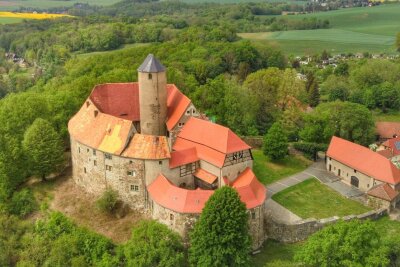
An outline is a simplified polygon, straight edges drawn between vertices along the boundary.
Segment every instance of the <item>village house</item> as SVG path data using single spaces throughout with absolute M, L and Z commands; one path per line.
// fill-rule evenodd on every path
M 400 160 L 400 137 L 396 137 L 387 140 L 379 145 L 376 152 L 384 156 L 389 159 L 393 162 L 399 162 Z
M 380 154 L 360 145 L 351 142 L 335 136 L 332 138 L 326 154 L 326 167 L 328 171 L 333 173 L 342 179 L 342 181 L 367 193 L 370 205 L 376 207 L 384 207 L 390 210 L 395 207 L 399 201 L 400 179 L 400 170 L 388 159 Z
M 213 123 L 204 119 L 188 97 L 183 94 L 174 84 L 167 84 L 166 69 L 153 55 L 149 55 L 138 69 L 138 82 L 128 83 L 111 83 L 96 85 L 79 111 L 69 122 L 68 128 L 71 138 L 71 150 L 73 169 L 73 178 L 76 183 L 95 195 L 99 195 L 109 188 L 115 190 L 121 199 L 133 209 L 149 214 L 155 219 L 167 225 L 185 237 L 201 213 L 205 203 L 217 187 L 230 186 L 236 190 L 248 209 L 250 230 L 254 249 L 260 247 L 265 238 L 263 226 L 264 218 L 264 202 L 266 198 L 266 189 L 257 179 L 252 170 L 253 158 L 250 147 L 228 128 Z

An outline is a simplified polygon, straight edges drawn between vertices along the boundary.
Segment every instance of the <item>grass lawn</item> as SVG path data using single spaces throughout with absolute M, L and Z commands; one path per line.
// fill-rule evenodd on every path
M 354 214 L 360 214 L 370 210 L 371 209 L 353 200 L 347 199 L 332 189 L 321 183 L 316 178 L 310 178 L 310 179 L 286 189 L 272 196 L 272 199 L 293 212 L 303 218 L 317 218 L 317 219 L 335 216 L 344 216 Z
M 24 19 L 22 18 L 16 18 L 4 17 L 0 17 L 0 25 L 3 24 L 7 24 L 18 23 L 22 21 Z
M 383 113 L 379 111 L 374 111 L 373 114 L 374 121 L 378 122 L 379 121 L 397 122 L 400 122 L 400 112 L 396 111 L 390 111 L 386 113 Z
M 294 21 L 314 17 L 323 20 L 328 19 L 331 27 L 329 29 L 286 31 L 261 33 L 245 33 L 239 34 L 241 37 L 266 44 L 279 46 L 282 50 L 288 54 L 310 54 L 326 50 L 332 53 L 363 52 L 379 53 L 383 52 L 392 54 L 396 53 L 394 45 L 394 40 L 400 24 L 400 4 L 386 4 L 381 6 L 371 7 L 353 8 L 341 9 L 332 11 L 301 15 L 285 16 L 274 16 L 277 18 L 283 18 Z
M 279 161 L 273 162 L 259 150 L 251 150 L 254 158 L 254 163 L 253 170 L 260 182 L 267 185 L 281 179 L 302 171 L 308 167 L 311 163 L 311 161 L 301 156 L 297 155 L 292 155 L 288 156 L 284 159 Z
M 289 244 L 285 244 L 272 240 L 267 240 L 263 245 L 260 253 L 253 256 L 253 266 L 257 267 L 272 266 L 281 266 L 288 267 L 297 266 L 293 259 L 295 254 L 301 247 L 303 243 Z

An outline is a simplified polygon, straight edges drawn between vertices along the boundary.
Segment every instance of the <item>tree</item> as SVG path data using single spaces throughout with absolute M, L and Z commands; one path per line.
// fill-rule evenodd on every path
M 308 100 L 309 104 L 311 107 L 315 107 L 319 104 L 320 96 L 318 83 L 315 78 L 315 77 L 311 71 L 307 76 L 306 89 L 306 90 L 308 94 Z
M 61 140 L 58 134 L 54 129 L 49 122 L 40 118 L 35 120 L 31 126 L 25 131 L 23 142 L 23 148 L 28 157 L 33 174 L 40 176 L 44 181 L 48 175 L 58 170 L 64 161 L 64 148 Z
M 381 241 L 379 232 L 371 221 L 363 222 L 356 220 L 348 222 L 341 222 L 327 227 L 313 235 L 308 239 L 304 247 L 295 255 L 295 259 L 303 263 L 308 266 L 369 266 L 374 267 L 387 266 L 389 263 L 388 253 L 389 255 L 389 248 Z
M 192 266 L 250 266 L 250 257 L 251 245 L 248 227 L 248 214 L 244 203 L 240 201 L 238 193 L 231 187 L 225 186 L 216 190 L 206 203 L 201 215 L 190 234 L 191 242 L 191 246 L 189 250 L 189 259 Z
M 179 266 L 183 266 L 185 257 L 184 252 L 184 248 L 180 236 L 176 233 L 172 231 L 166 226 L 155 221 L 141 221 L 138 226 L 133 229 L 131 238 L 123 248 L 123 254 L 126 262 L 126 266 L 137 266 L 141 267 L 150 266 L 170 267 Z
M 272 125 L 272 126 L 268 131 L 264 138 L 263 145 L 263 150 L 264 154 L 268 156 L 273 160 L 278 160 L 284 158 L 288 153 L 288 139 L 286 134 L 282 128 L 281 124 L 277 122 Z
M 293 105 L 297 105 L 302 102 L 307 102 L 307 94 L 306 94 L 304 82 L 297 77 L 297 73 L 295 69 L 285 69 L 285 70 L 280 81 L 280 85 L 277 92 L 278 105 L 283 112 L 289 107 Z

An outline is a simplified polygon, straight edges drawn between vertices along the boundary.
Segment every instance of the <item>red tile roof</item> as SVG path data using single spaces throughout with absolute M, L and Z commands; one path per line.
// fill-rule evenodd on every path
M 376 122 L 376 130 L 378 135 L 382 138 L 389 139 L 389 138 L 393 138 L 395 135 L 400 136 L 400 122 Z
M 95 86 L 89 98 L 98 108 L 101 112 L 117 117 L 132 121 L 140 121 L 139 93 L 139 88 L 138 83 L 109 83 Z
M 389 149 L 385 149 L 381 150 L 375 152 L 383 156 L 388 159 L 392 158 L 393 156 L 392 151 Z
M 144 159 L 163 159 L 170 158 L 170 154 L 167 137 L 163 136 L 157 136 L 149 135 L 135 134 L 130 142 L 128 147 L 123 151 L 122 156 L 131 158 Z
M 368 194 L 368 195 L 376 197 L 384 200 L 391 201 L 395 199 L 399 194 L 398 192 L 394 190 L 391 186 L 386 183 L 384 183 L 374 187 L 367 192 Z
M 171 210 L 182 213 L 201 213 L 202 210 L 206 202 L 209 198 L 214 192 L 213 190 L 203 190 L 201 189 L 191 190 L 180 188 L 174 185 L 164 176 L 161 173 L 147 188 L 151 198 L 154 201 L 160 205 Z
M 218 151 L 226 154 L 248 149 L 252 148 L 242 140 L 234 133 L 228 128 L 211 122 L 191 117 L 187 122 L 181 131 L 178 135 L 179 138 L 183 139 L 199 144 L 203 145 Z
M 392 138 L 385 141 L 382 145 L 390 149 L 391 150 L 393 155 L 391 156 L 395 156 L 400 155 L 400 137 L 396 137 L 398 138 Z
M 175 85 L 171 84 L 172 85 L 167 85 L 167 91 L 168 95 L 167 102 L 168 112 L 167 129 L 170 130 L 174 128 L 174 127 L 185 112 L 191 102 L 191 100 L 183 94 L 180 91 Z
M 236 189 L 240 195 L 241 201 L 245 203 L 247 209 L 250 209 L 259 206 L 264 203 L 266 196 L 266 189 L 264 185 L 260 183 L 253 172 L 250 168 L 246 168 L 236 179 L 232 184 L 232 187 Z
M 385 182 L 392 184 L 398 184 L 400 181 L 400 170 L 396 168 L 392 162 L 383 156 L 365 147 L 334 136 L 331 140 L 327 153 L 328 156 L 352 168 L 376 179 Z
M 182 150 L 176 151 L 171 152 L 171 157 L 169 162 L 169 166 L 170 168 L 174 168 L 187 164 L 195 162 L 199 160 L 199 157 L 197 156 L 197 152 L 195 147 L 190 147 L 190 148 Z
M 194 174 L 194 176 L 204 181 L 209 184 L 213 184 L 216 181 L 217 177 L 217 176 L 208 172 L 203 169 L 199 168 Z

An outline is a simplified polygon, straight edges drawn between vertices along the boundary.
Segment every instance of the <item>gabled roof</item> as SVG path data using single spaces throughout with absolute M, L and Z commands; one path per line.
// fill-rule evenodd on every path
M 400 183 L 400 170 L 396 168 L 392 162 L 383 156 L 367 148 L 335 136 L 333 136 L 330 143 L 327 153 L 328 156 L 358 171 L 383 182 L 386 182 L 394 185 Z
M 192 147 L 190 147 L 190 148 L 182 150 L 176 151 L 171 152 L 171 157 L 169 162 L 169 166 L 170 168 L 174 168 L 187 164 L 195 162 L 199 160 L 199 158 L 197 154 L 196 148 Z
M 168 119 L 166 124 L 169 131 L 172 130 L 179 120 L 184 114 L 191 102 L 191 100 L 180 91 L 175 85 L 171 84 L 172 85 L 167 85 L 167 92 L 168 96 L 167 100 L 168 114 Z
M 149 54 L 143 62 L 138 69 L 139 72 L 154 73 L 163 72 L 166 70 L 164 66 L 155 58 L 153 54 Z
M 234 133 L 228 128 L 211 122 L 191 117 L 187 122 L 181 131 L 178 135 L 179 138 L 184 139 L 190 141 L 194 143 L 200 144 L 226 154 L 249 149 L 252 148 L 242 140 Z
M 398 192 L 394 190 L 391 186 L 386 183 L 384 183 L 371 188 L 367 193 L 368 195 L 376 197 L 384 200 L 391 201 L 395 199 L 399 194 Z
M 396 135 L 399 136 L 400 134 L 400 122 L 376 122 L 376 129 L 377 133 L 381 138 L 385 138 L 387 139 L 392 138 Z
M 395 156 L 400 155 L 400 137 L 396 137 L 398 138 L 393 138 L 389 139 L 382 144 L 384 146 L 388 148 L 392 151 L 393 156 Z
M 266 189 L 264 185 L 260 183 L 253 172 L 250 168 L 246 168 L 236 179 L 232 184 L 232 187 L 236 189 L 240 196 L 241 201 L 245 203 L 247 209 L 250 209 L 259 206 L 264 203 L 266 196 Z
M 213 190 L 203 190 L 201 189 L 191 190 L 180 188 L 171 183 L 163 174 L 159 174 L 157 178 L 147 187 L 147 189 L 153 201 L 164 207 L 177 212 L 184 213 L 201 213 L 202 210 L 206 202 L 209 198 L 214 192 Z

